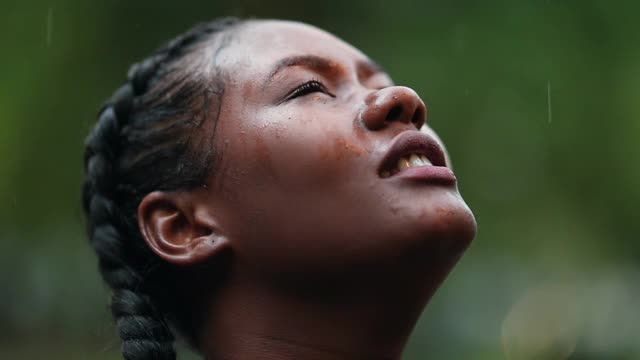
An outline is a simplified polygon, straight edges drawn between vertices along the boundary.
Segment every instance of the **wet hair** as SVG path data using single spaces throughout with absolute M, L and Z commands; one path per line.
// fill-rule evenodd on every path
M 88 221 L 89 240 L 98 257 L 98 266 L 103 279 L 112 290 L 110 306 L 122 341 L 122 355 L 127 360 L 160 359 L 175 359 L 173 328 L 189 341 L 194 341 L 193 328 L 177 309 L 173 267 L 154 254 L 144 241 L 138 227 L 137 209 L 143 197 L 153 191 L 187 190 L 202 185 L 214 166 L 219 155 L 213 149 L 214 125 L 212 131 L 203 134 L 202 125 L 210 121 L 216 122 L 220 109 L 220 98 L 224 91 L 224 74 L 215 65 L 215 57 L 228 41 L 241 21 L 234 18 L 225 18 L 197 25 L 157 50 L 149 57 L 131 67 L 125 84 L 116 91 L 99 112 L 98 121 L 87 138 L 84 161 L 86 176 L 83 188 L 83 205 Z

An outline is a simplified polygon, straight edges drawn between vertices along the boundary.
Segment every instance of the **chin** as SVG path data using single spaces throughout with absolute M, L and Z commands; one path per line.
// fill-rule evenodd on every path
M 400 291 L 407 291 L 418 299 L 426 301 L 431 297 L 463 255 L 476 236 L 477 226 L 473 213 L 459 195 L 444 196 L 440 193 L 428 197 L 429 201 L 421 203 L 413 201 L 410 206 L 395 208 L 394 216 L 385 222 L 379 222 L 385 228 L 378 228 L 379 234 L 387 240 L 376 243 L 383 245 L 370 255 L 378 257 L 370 268 L 371 272 L 376 274 L 376 286 L 385 286 Z
M 423 220 L 424 228 L 424 240 L 435 250 L 439 250 L 440 254 L 443 258 L 457 257 L 461 256 L 475 238 L 477 230 L 477 225 L 474 215 L 466 204 L 462 202 L 456 206 L 440 207 L 436 207 L 433 211 L 436 215 Z
M 400 236 L 406 240 L 404 250 L 412 257 L 418 256 L 420 261 L 432 263 L 448 263 L 457 261 L 475 238 L 477 230 L 477 223 L 471 210 L 457 192 L 441 191 L 433 191 L 424 197 L 425 201 L 413 201 L 407 206 L 401 208 L 395 213 L 400 216 L 395 219 L 400 220 L 402 231 Z

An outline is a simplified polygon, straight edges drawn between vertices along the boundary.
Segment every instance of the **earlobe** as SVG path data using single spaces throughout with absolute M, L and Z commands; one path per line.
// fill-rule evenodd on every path
M 229 246 L 229 240 L 223 233 L 218 223 L 211 214 L 195 204 L 188 193 L 164 192 L 158 191 L 145 195 L 138 208 L 138 219 L 140 230 L 145 241 L 156 254 L 168 262 L 180 265 L 193 265 L 207 261 Z

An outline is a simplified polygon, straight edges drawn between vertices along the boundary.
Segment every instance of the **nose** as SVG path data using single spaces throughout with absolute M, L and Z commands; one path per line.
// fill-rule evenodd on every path
M 381 89 L 370 93 L 365 99 L 365 106 L 360 113 L 360 117 L 364 125 L 370 130 L 378 130 L 386 127 L 393 123 L 398 122 L 409 124 L 414 124 L 419 130 L 426 121 L 426 106 L 414 90 L 407 87 L 395 86 Z

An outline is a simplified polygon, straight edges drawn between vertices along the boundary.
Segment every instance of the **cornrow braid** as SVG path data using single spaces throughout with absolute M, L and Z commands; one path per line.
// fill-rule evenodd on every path
M 203 79 L 190 55 L 209 50 L 203 46 L 207 41 L 227 33 L 241 21 L 231 18 L 226 18 L 198 25 L 165 45 L 148 58 L 132 66 L 128 73 L 128 81 L 113 94 L 100 111 L 97 122 L 86 140 L 85 161 L 86 178 L 83 187 L 83 207 L 88 219 L 89 242 L 98 256 L 98 266 L 103 279 L 112 289 L 111 308 L 122 343 L 122 354 L 126 360 L 176 359 L 173 334 L 170 327 L 185 328 L 179 321 L 180 316 L 174 312 L 166 279 L 171 279 L 170 267 L 156 256 L 144 242 L 138 229 L 136 210 L 142 198 L 151 191 L 187 189 L 201 184 L 210 169 L 211 153 L 195 154 L 189 146 L 194 135 L 194 127 L 198 127 L 211 109 L 208 97 L 221 94 L 223 86 L 219 84 L 218 89 L 210 89 L 209 79 Z

